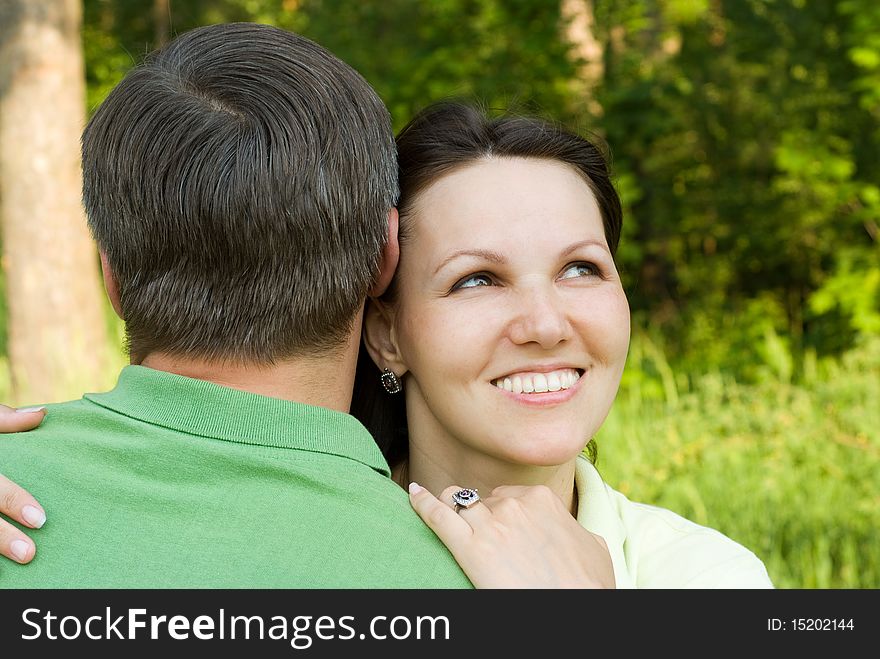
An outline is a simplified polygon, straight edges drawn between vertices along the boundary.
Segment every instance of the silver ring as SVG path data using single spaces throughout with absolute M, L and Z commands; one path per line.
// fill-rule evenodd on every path
M 476 489 L 464 488 L 452 494 L 452 498 L 454 503 L 454 508 L 455 512 L 459 512 L 460 510 L 469 508 L 480 501 L 480 497 Z

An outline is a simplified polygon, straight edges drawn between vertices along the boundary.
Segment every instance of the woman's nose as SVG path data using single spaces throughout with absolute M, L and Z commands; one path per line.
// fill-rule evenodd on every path
M 555 291 L 542 288 L 536 288 L 524 292 L 515 302 L 514 317 L 509 330 L 510 340 L 517 344 L 538 343 L 543 349 L 551 348 L 562 342 L 571 338 L 572 328 L 566 304 Z

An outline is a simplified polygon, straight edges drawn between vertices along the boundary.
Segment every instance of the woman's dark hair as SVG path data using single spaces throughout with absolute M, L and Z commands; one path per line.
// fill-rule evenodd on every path
M 414 117 L 397 137 L 400 196 L 397 206 L 400 214 L 400 242 L 404 247 L 410 235 L 414 202 L 418 194 L 446 174 L 473 163 L 494 158 L 529 158 L 555 161 L 570 165 L 580 174 L 595 196 L 602 218 L 605 237 L 612 255 L 616 254 L 622 228 L 622 211 L 619 197 L 611 181 L 607 156 L 596 144 L 553 123 L 540 118 L 509 115 L 492 118 L 476 107 L 458 102 L 442 102 L 427 107 Z M 408 452 L 408 439 L 404 395 L 387 395 L 380 383 L 380 372 L 362 345 L 358 359 L 351 413 L 369 429 L 391 465 L 405 458 Z M 394 304 L 397 291 L 395 279 L 381 300 Z M 586 449 L 592 461 L 596 459 L 596 444 L 591 440 Z

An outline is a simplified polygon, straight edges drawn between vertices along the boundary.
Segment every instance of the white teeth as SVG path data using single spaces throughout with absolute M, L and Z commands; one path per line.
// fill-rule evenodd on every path
M 539 373 L 509 376 L 504 378 L 500 378 L 494 381 L 495 386 L 506 391 L 518 394 L 523 393 L 537 393 L 554 392 L 570 388 L 580 379 L 580 375 L 575 369 L 562 369 L 548 373 Z
M 538 373 L 533 377 L 534 385 L 535 392 L 542 393 L 548 391 L 547 380 L 546 375 Z

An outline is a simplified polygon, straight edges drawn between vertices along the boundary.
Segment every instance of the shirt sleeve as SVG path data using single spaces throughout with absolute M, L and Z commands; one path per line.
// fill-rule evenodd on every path
M 630 502 L 623 512 L 628 530 L 625 546 L 625 552 L 638 588 L 759 589 L 774 588 L 763 562 L 748 549 L 716 530 L 696 524 L 666 509 Z

